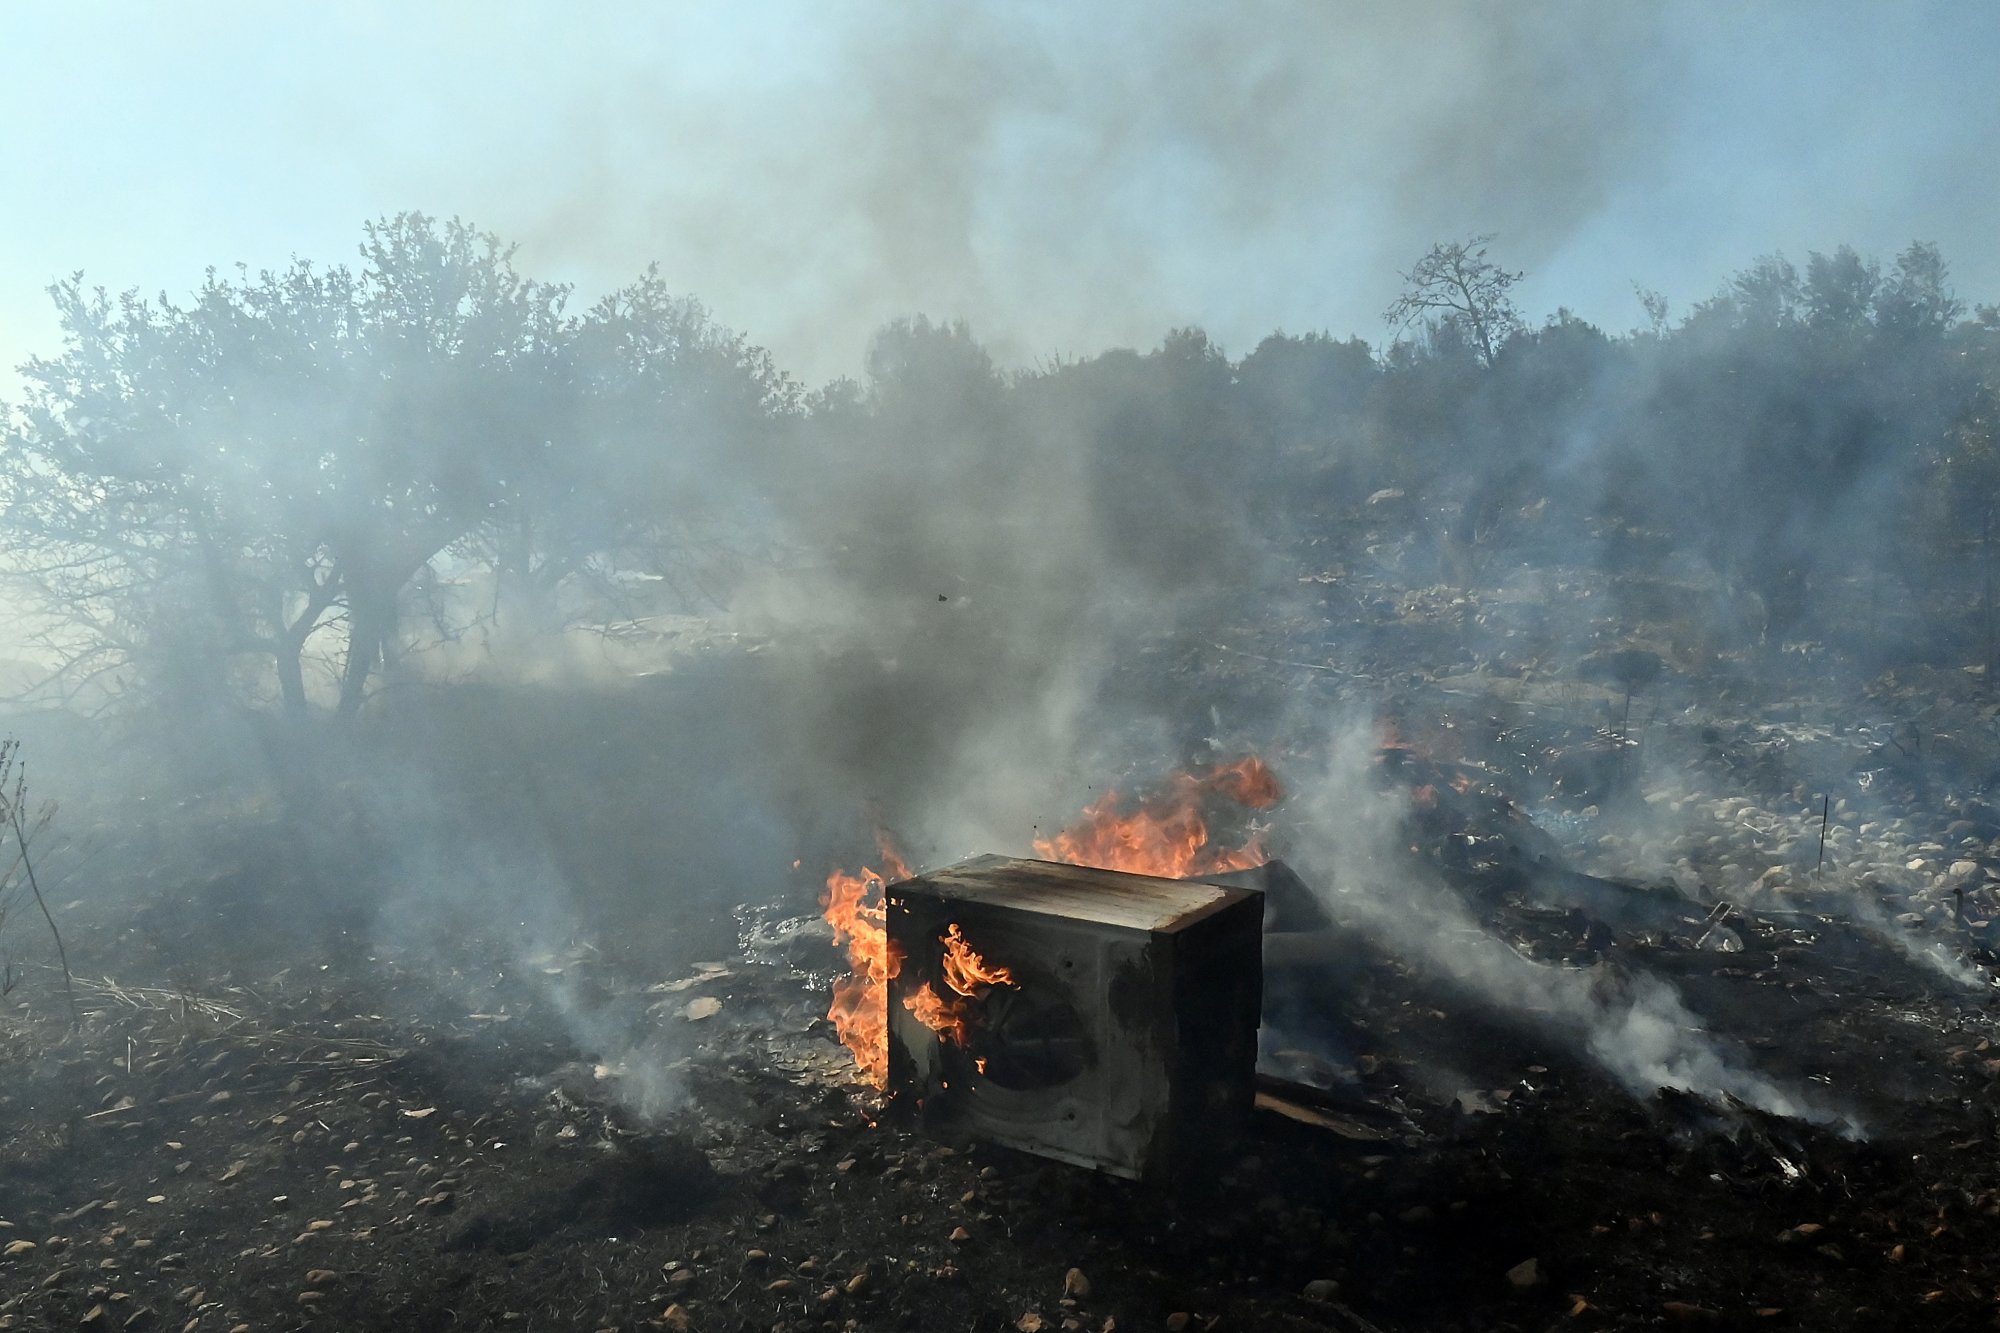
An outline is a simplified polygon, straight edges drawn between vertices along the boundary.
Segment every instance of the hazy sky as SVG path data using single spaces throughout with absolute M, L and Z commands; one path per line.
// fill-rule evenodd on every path
M 1641 322 L 1632 283 L 1663 290 L 1681 310 L 1758 254 L 1852 245 L 1886 259 L 1913 237 L 1940 242 L 1965 297 L 2000 300 L 1995 224 L 2000 197 L 2000 3 L 1641 3 L 1637 0 L 1156 3 L 557 3 L 99 4 L 19 0 L 0 13 L 0 367 L 57 344 L 44 286 L 72 270 L 110 287 L 186 293 L 209 265 L 352 259 L 363 219 L 408 208 L 464 217 L 520 243 L 523 269 L 601 292 L 652 262 L 810 382 L 857 369 L 870 330 L 899 313 L 963 316 L 1008 361 L 1156 343 L 1168 326 L 1198 322 L 1237 354 L 1277 327 L 1378 337 L 1397 275 L 1433 240 L 1493 230 L 1497 257 L 1529 272 L 1524 304 L 1538 317 L 1560 303 L 1617 331 Z

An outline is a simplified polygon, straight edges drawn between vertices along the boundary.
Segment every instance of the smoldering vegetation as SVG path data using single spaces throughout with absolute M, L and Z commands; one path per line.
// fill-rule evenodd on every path
M 478 990 L 461 950 L 485 938 L 492 968 L 537 974 L 579 950 L 692 960 L 733 946 L 741 903 L 811 904 L 827 867 L 861 860 L 885 829 L 921 864 L 1026 848 L 1095 798 L 1240 753 L 1264 753 L 1293 792 L 1270 836 L 1352 906 L 1377 946 L 1415 955 L 1503 1010 L 1545 1015 L 1638 1094 L 1662 1083 L 1836 1120 L 1717 1046 L 1658 977 L 1569 977 L 1510 950 L 1438 886 L 1396 899 L 1410 790 L 1351 800 L 1355 727 L 1397 718 L 1488 767 L 1549 843 L 1602 874 L 1670 883 L 1695 910 L 1758 890 L 1855 894 L 1854 920 L 1899 940 L 1908 896 L 1984 887 L 1925 827 L 1967 822 L 1998 768 L 1986 685 L 2000 655 L 1994 517 L 2000 314 L 1959 299 L 1936 247 L 1757 258 L 1684 315 L 1642 294 L 1643 326 L 1626 333 L 1518 310 L 1500 242 L 1478 237 L 1417 254 L 1384 337 L 1278 334 L 1236 353 L 1185 327 L 1152 344 L 1002 371 L 967 326 L 911 315 L 879 331 L 861 377 L 808 388 L 656 272 L 584 307 L 475 228 L 408 213 L 366 227 L 358 263 L 216 273 L 186 298 L 55 287 L 65 343 L 26 365 L 0 453 L 20 732 L 39 793 L 64 805 L 56 896 L 77 909 L 137 901 L 141 925 L 85 951 L 251 970 L 275 947 L 311 959 L 393 949 L 427 963 L 447 1004 Z M 1791 808 L 1779 879 L 1694 837 L 1701 811 L 1742 791 Z M 592 1052 L 650 1063 L 642 1017 L 555 980 L 546 987 Z M 1800 865 L 1811 801 L 1836 792 L 1854 814 L 1809 877 Z M 1897 783 L 1913 801 L 1867 863 L 1859 829 Z M 1908 681 L 1949 680 L 1949 717 L 1900 693 Z M 1899 856 L 1910 882 L 1869 879 Z M 7 948 L 40 948 L 12 919 Z

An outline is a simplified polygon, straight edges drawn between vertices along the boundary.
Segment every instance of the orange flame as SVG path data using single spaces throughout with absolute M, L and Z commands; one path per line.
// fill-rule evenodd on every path
M 920 986 L 904 998 L 904 1006 L 920 1023 L 934 1031 L 955 1039 L 959 1037 L 963 1028 L 962 1002 L 956 999 L 946 999 L 929 986 Z
M 970 998 L 978 994 L 978 987 L 1000 985 L 1013 986 L 1017 985 L 1011 970 L 986 963 L 964 938 L 958 925 L 952 922 L 948 927 L 942 942 L 944 948 L 943 973 L 947 985 L 959 995 Z
M 1184 772 L 1175 774 L 1164 792 L 1127 811 L 1115 790 L 1085 809 L 1081 821 L 1051 838 L 1035 840 L 1036 854 L 1047 860 L 1169 878 L 1186 878 L 1255 867 L 1267 859 L 1257 836 L 1234 850 L 1211 846 L 1206 807 L 1218 797 L 1251 809 L 1265 810 L 1282 798 L 1282 788 L 1268 767 L 1254 755 L 1199 776 Z
M 866 1081 L 879 1088 L 887 1085 L 887 988 L 901 961 L 891 956 L 881 893 L 883 884 L 909 878 L 912 872 L 884 833 L 877 836 L 885 871 L 865 867 L 856 875 L 837 868 L 828 877 L 822 903 L 826 920 L 833 926 L 836 945 L 846 947 L 850 974 L 835 981 L 828 1015 L 842 1043 L 850 1050 Z
M 963 1045 L 965 1037 L 968 1008 L 966 1002 L 980 994 L 982 988 L 1017 985 L 1011 970 L 987 963 L 964 938 L 957 923 L 950 923 L 941 941 L 943 948 L 942 980 L 957 998 L 941 997 L 932 986 L 921 986 L 904 1000 L 905 1008 L 928 1028 Z

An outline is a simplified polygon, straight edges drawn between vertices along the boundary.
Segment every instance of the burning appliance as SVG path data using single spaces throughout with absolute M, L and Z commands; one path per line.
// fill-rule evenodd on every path
M 1253 1110 L 1262 980 L 1262 895 L 1254 889 L 1105 871 L 1067 864 L 984 856 L 891 885 L 885 891 L 887 937 L 893 964 L 888 996 L 888 1090 L 894 1106 L 942 1132 L 963 1131 L 1034 1153 L 1132 1178 L 1172 1176 L 1244 1125 Z

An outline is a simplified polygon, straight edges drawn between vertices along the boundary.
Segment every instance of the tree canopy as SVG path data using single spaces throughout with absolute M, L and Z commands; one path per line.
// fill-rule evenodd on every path
M 358 708 L 371 677 L 397 654 L 406 616 L 422 613 L 449 635 L 471 611 L 439 600 L 447 562 L 485 559 L 491 576 L 573 573 L 589 552 L 631 547 L 667 519 L 651 502 L 670 489 L 676 451 L 694 438 L 743 430 L 787 389 L 765 359 L 648 276 L 577 318 L 567 311 L 570 289 L 518 274 L 509 247 L 467 225 L 410 213 L 366 225 L 358 269 L 296 260 L 282 271 L 211 273 L 190 303 L 87 289 L 78 275 L 52 288 L 66 340 L 61 354 L 26 363 L 27 396 L 0 451 L 0 513 L 16 556 L 13 574 L 53 616 L 52 637 L 71 685 L 134 674 L 192 697 L 230 698 L 267 680 L 289 711 L 306 708 L 308 650 L 326 651 L 342 713 Z
M 1486 235 L 1430 247 L 1387 314 L 1400 335 L 1379 352 L 1360 339 L 1275 333 L 1236 360 L 1197 327 L 1169 330 L 1157 346 L 1006 372 L 964 324 L 909 316 L 881 330 L 860 378 L 802 395 L 762 351 L 650 271 L 578 312 L 568 288 L 519 273 L 511 248 L 468 225 L 411 213 L 367 225 L 357 264 L 213 273 L 188 300 L 111 294 L 74 277 L 53 287 L 63 347 L 22 367 L 27 390 L 0 439 L 0 524 L 11 555 L 2 575 L 40 616 L 71 690 L 115 680 L 193 703 L 268 703 L 298 715 L 318 702 L 347 715 L 413 649 L 504 620 L 542 627 L 639 611 L 633 588 L 680 587 L 718 597 L 744 551 L 803 546 L 869 576 L 893 574 L 911 534 L 950 530 L 951 566 L 920 577 L 970 587 L 1051 512 L 1088 524 L 1102 570 L 1147 595 L 1230 583 L 1287 543 L 1332 554 L 1340 523 L 1374 496 L 1404 495 L 1409 550 L 1447 550 L 1442 576 L 1477 578 L 1467 547 L 1613 555 L 1637 535 L 1766 598 L 1776 624 L 1815 624 L 1814 593 L 1867 564 L 1906 582 L 1953 586 L 1993 560 L 2000 314 L 1984 306 L 1969 320 L 1936 246 L 1914 242 L 1887 265 L 1851 250 L 1756 258 L 1676 322 L 1662 299 L 1640 289 L 1644 327 L 1615 336 L 1563 309 L 1530 325 Z

